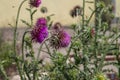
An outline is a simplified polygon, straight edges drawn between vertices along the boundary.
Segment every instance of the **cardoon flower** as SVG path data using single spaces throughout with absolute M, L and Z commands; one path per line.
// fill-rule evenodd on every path
M 56 48 L 57 49 L 62 47 L 66 47 L 70 44 L 71 38 L 69 34 L 63 30 L 60 31 L 56 33 L 53 33 L 51 39 L 50 43 L 52 47 Z
M 38 18 L 37 23 L 36 21 L 36 26 L 40 26 L 47 25 L 47 20 L 44 18 Z
M 30 0 L 30 5 L 34 7 L 39 7 L 40 3 L 41 5 L 41 0 Z
M 63 47 L 67 47 L 70 43 L 71 39 L 70 35 L 66 32 L 64 31 L 60 31 L 58 35 L 60 45 L 58 46 Z
M 43 26 L 39 27 L 38 26 L 34 27 L 34 28 L 31 32 L 31 36 L 33 41 L 41 43 L 45 40 L 44 39 L 48 37 L 48 30 L 47 26 Z

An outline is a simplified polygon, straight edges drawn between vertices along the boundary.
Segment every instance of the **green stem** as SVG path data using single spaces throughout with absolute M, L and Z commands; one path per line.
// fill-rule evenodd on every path
M 118 64 L 119 68 L 118 69 L 118 74 L 120 80 L 120 63 L 119 54 L 118 57 Z
M 9 80 L 4 69 L 3 65 L 1 63 L 0 65 L 0 71 L 4 77 L 5 80 Z
M 31 32 L 26 30 L 29 28 L 27 28 L 24 33 L 22 39 L 22 59 L 24 62 L 24 43 L 25 35 L 29 32 Z
M 31 80 L 31 77 L 30 76 L 26 65 L 24 65 L 25 69 L 26 76 L 28 77 L 28 80 Z
M 80 34 L 79 34 L 73 39 L 75 40 L 71 41 L 71 44 L 67 52 L 66 58 L 65 62 L 67 60 L 69 56 L 72 49 L 72 47 L 74 43 L 77 39 L 80 39 L 78 38 L 82 35 Z
M 83 0 L 83 9 L 82 22 L 82 32 L 84 30 L 85 26 L 85 0 Z M 84 70 L 84 72 L 87 72 L 87 61 L 85 60 L 83 64 Z M 83 50 L 83 56 L 87 55 L 86 54 L 86 51 L 84 43 L 82 43 L 82 48 L 83 46 L 82 52 Z M 87 80 L 87 78 L 85 74 L 84 80 Z M 89 19 L 90 22 L 90 17 Z M 89 16 L 91 17 L 93 16 Z M 87 24 L 88 24 L 88 23 L 87 22 Z
M 118 66 L 120 66 L 120 63 L 119 54 L 116 54 L 116 59 L 118 63 Z M 118 76 L 120 80 L 120 68 L 118 68 Z M 117 50 L 117 52 L 118 52 L 118 51 Z
M 20 67 L 21 66 L 18 61 L 18 59 L 16 62 L 18 70 L 21 80 L 24 80 L 23 76 L 21 75 L 23 75 Z
M 48 53 L 51 57 L 52 56 L 51 53 L 51 52 L 46 42 L 45 41 L 45 45 L 48 51 Z
M 24 56 L 24 42 L 25 36 L 29 31 L 26 30 L 29 28 L 27 28 L 24 33 L 22 39 L 22 60 L 24 62 L 20 65 L 22 65 L 22 69 L 21 69 L 23 73 L 24 77 L 25 76 L 24 71 L 23 72 L 24 68 L 24 64 L 25 66 L 24 61 L 25 61 Z M 28 74 L 27 73 L 25 69 L 26 74 L 28 77 L 29 78 Z
M 105 49 L 106 50 L 102 49 L 103 51 L 104 52 L 98 51 L 104 55 L 101 55 L 101 59 L 102 58 L 99 65 L 99 71 L 101 71 L 104 66 L 104 64 L 103 64 L 105 60 L 106 55 L 109 47 L 109 45 L 105 47 L 107 48 Z M 101 45 L 103 46 L 105 45 Z M 102 47 L 102 48 L 103 48 L 104 47 Z
M 38 61 L 34 63 L 33 74 L 33 80 L 38 80 L 36 78 L 38 77 L 37 74 L 38 71 L 36 69 L 38 66 Z
M 41 51 L 43 44 L 44 43 L 42 43 L 39 48 L 37 56 L 37 61 L 38 61 Z
M 87 27 L 89 23 L 92 18 L 96 12 L 97 11 L 97 7 L 91 14 L 86 24 Z
M 23 5 L 25 1 L 26 1 L 28 0 L 23 0 L 20 5 L 18 9 L 16 20 L 16 22 L 14 32 L 14 52 L 16 56 L 16 43 L 17 39 L 16 41 L 17 37 L 17 31 L 19 18 L 20 13 L 22 6 Z
M 49 38 L 45 40 L 41 43 L 41 44 L 38 51 L 37 57 L 37 61 L 38 61 L 40 54 L 42 50 L 43 44 L 46 43 L 47 40 L 49 40 Z M 50 51 L 50 50 L 49 49 L 49 51 Z
M 30 27 L 34 26 L 33 25 L 33 18 L 32 11 L 32 7 L 30 5 L 30 14 L 31 26 Z
M 14 49 L 14 53 L 16 57 L 17 52 L 16 54 L 16 47 L 17 35 L 17 31 L 19 18 L 20 12 L 23 5 L 25 1 L 26 1 L 28 0 L 23 0 L 20 5 L 18 9 L 16 20 L 16 22 L 14 32 L 14 47 L 13 45 Z M 20 66 L 18 61 L 16 61 L 16 62 L 20 76 L 21 80 L 23 80 L 22 73 L 20 69 Z
M 85 0 L 83 0 L 83 10 L 82 21 L 82 29 L 84 29 L 84 24 L 85 20 L 84 16 L 85 18 Z
M 97 59 L 99 49 L 98 51 L 98 41 L 97 43 L 98 35 L 98 31 L 102 24 L 101 21 L 101 17 L 104 9 L 103 8 L 100 12 L 96 12 L 97 16 L 95 16 L 99 18 L 95 19 L 99 21 L 98 22 L 95 26 L 95 34 L 94 47 L 94 51 L 96 62 L 95 60 L 95 64 L 96 70 L 98 68 L 98 71 L 100 67 L 98 67 L 98 57 Z M 105 56 L 105 54 L 103 58 L 104 60 Z M 105 49 L 105 51 L 106 51 L 106 50 Z
M 95 16 L 95 27 L 97 24 L 97 16 L 98 16 L 96 11 Z M 96 7 L 97 9 L 97 4 L 98 0 L 94 0 L 95 2 L 94 6 L 97 11 Z
M 119 67 L 120 65 L 120 61 L 119 56 L 119 46 L 118 39 L 120 38 L 116 38 L 116 48 L 118 48 L 116 51 L 116 56 L 118 64 Z M 118 69 L 118 76 L 120 80 L 120 67 Z M 119 30 L 120 29 L 116 28 L 116 34 L 117 32 L 116 36 L 117 35 L 119 34 Z
M 118 68 L 118 76 L 120 80 L 120 68 Z M 120 60 L 118 60 L 118 66 L 120 66 Z
M 44 42 L 48 40 L 47 38 L 46 40 L 42 42 L 39 48 L 37 56 L 37 61 L 38 61 L 41 51 L 42 48 L 44 43 L 46 43 Z
M 100 15 L 97 16 L 99 20 L 98 23 L 99 24 L 95 26 L 95 34 L 94 45 L 94 49 L 95 59 L 97 59 L 97 43 L 98 33 L 98 27 L 102 26 L 101 25 L 101 22 Z M 95 62 L 95 67 L 97 68 L 98 67 L 97 62 L 97 60 Z

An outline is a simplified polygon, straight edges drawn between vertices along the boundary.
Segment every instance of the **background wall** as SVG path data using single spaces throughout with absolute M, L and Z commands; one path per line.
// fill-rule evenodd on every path
M 120 17 L 120 0 L 116 0 L 116 12 L 115 16 L 118 17 Z
M 53 22 L 60 22 L 64 25 L 69 25 L 73 23 L 78 23 L 79 20 L 80 22 L 80 17 L 78 20 L 78 17 L 73 19 L 69 14 L 71 9 L 73 9 L 74 6 L 78 5 L 82 6 L 82 0 L 59 0 L 61 1 L 57 0 L 42 0 L 42 3 L 40 7 L 39 7 L 37 12 L 34 17 L 34 21 L 36 21 L 37 18 L 43 16 L 52 15 L 50 14 L 54 14 L 56 15 L 51 18 L 55 21 Z M 22 0 L 0 0 L 0 27 L 8 27 L 8 25 L 9 23 L 14 24 L 17 11 L 18 7 L 18 6 Z M 27 8 L 29 6 L 28 2 L 26 2 L 23 7 L 22 10 L 20 17 L 20 19 L 24 19 L 28 21 L 29 21 L 29 13 L 24 9 Z M 93 8 L 94 10 L 94 4 L 88 4 L 87 2 L 86 7 L 86 16 L 90 16 L 91 12 L 88 8 L 89 7 Z M 119 13 L 120 15 L 120 10 L 119 6 L 120 4 L 120 0 L 116 0 L 116 16 L 120 16 Z M 44 14 L 43 15 L 40 11 L 40 8 L 43 6 L 47 7 L 48 11 L 48 13 Z M 21 26 L 26 26 L 22 23 L 18 24 Z M 92 19 L 91 24 L 94 22 L 94 19 Z M 93 0 L 88 0 L 91 1 L 95 1 Z
M 79 19 L 77 18 L 73 18 L 75 19 L 71 18 L 71 16 L 69 15 L 71 8 L 72 10 L 74 6 L 78 5 L 82 6 L 82 0 L 60 0 L 62 1 L 56 0 L 42 0 L 42 3 L 36 14 L 36 17 L 35 15 L 34 20 L 37 20 L 35 19 L 41 16 L 45 16 L 53 14 L 54 14 L 56 15 L 51 18 L 55 21 L 53 22 L 60 22 L 64 25 L 68 25 L 73 23 L 77 23 Z M 17 11 L 18 6 L 22 0 L 0 0 L 0 27 L 7 27 L 9 23 L 10 23 L 14 24 Z M 27 6 L 28 8 L 28 3 L 27 1 L 25 5 L 24 3 L 24 7 L 22 9 L 21 15 L 21 19 L 23 19 L 23 18 L 28 21 L 29 21 L 29 14 L 25 9 Z M 86 8 L 86 14 L 87 16 L 90 15 L 91 11 L 88 8 L 88 6 L 92 6 L 90 7 L 94 8 L 94 4 L 85 4 L 87 5 Z M 48 12 L 49 13 L 45 14 L 40 13 L 40 8 L 43 6 L 47 7 L 48 11 Z M 23 26 L 25 26 L 21 23 L 18 25 Z

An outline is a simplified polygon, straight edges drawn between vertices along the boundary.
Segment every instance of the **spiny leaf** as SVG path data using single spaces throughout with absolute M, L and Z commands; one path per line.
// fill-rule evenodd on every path
M 28 11 L 30 11 L 30 9 L 28 8 L 25 9 Z
M 94 11 L 91 7 L 87 7 L 92 11 Z
M 32 26 L 26 21 L 21 19 L 22 23 L 26 24 L 28 26 Z
M 53 21 L 51 21 L 49 25 L 49 29 L 52 27 Z
M 47 21 L 50 21 L 52 16 L 56 15 L 54 14 L 50 14 L 52 15 L 47 16 Z
M 37 11 L 37 9 L 36 9 L 32 12 L 31 16 L 33 16 Z

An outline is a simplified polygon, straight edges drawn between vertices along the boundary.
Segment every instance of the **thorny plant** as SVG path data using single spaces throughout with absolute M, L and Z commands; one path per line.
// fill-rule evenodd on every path
M 28 27 L 25 31 L 22 38 L 22 55 L 20 56 L 17 55 L 16 47 L 17 37 L 17 31 L 19 20 L 20 11 L 22 6 L 27 0 L 23 0 L 20 5 L 18 11 L 16 20 L 16 24 L 14 30 L 14 54 L 12 57 L 17 66 L 18 70 L 21 80 L 109 80 L 106 75 L 106 71 L 107 72 L 111 70 L 103 70 L 103 66 L 104 67 L 108 65 L 114 65 L 120 67 L 119 50 L 120 52 L 119 47 L 118 39 L 120 38 L 119 30 L 120 29 L 116 27 L 113 31 L 110 27 L 107 22 L 103 22 L 102 20 L 102 16 L 109 11 L 110 8 L 107 6 L 101 1 L 90 2 L 88 1 L 83 0 L 83 6 L 81 7 L 78 6 L 74 8 L 75 9 L 70 13 L 72 17 L 78 16 L 81 17 L 81 21 L 79 23 L 72 26 L 72 34 L 70 35 L 59 22 L 53 25 L 53 21 L 51 21 L 51 17 L 52 15 L 45 17 L 41 17 L 37 19 L 36 23 L 33 22 L 34 16 L 37 11 L 37 9 L 41 3 L 43 1 L 39 0 L 29 0 L 29 8 L 25 9 L 30 13 L 30 17 L 31 21 L 29 22 L 28 22 L 24 20 L 20 20 Z M 116 55 L 117 62 L 106 63 L 104 62 L 106 57 L 107 53 L 112 53 Z M 94 9 L 89 9 L 93 11 L 92 12 L 91 15 L 86 18 L 85 9 L 86 3 L 92 4 L 94 3 L 96 8 Z M 43 54 L 46 53 L 49 55 L 50 63 L 48 63 L 44 64 L 44 60 L 39 58 L 40 54 Z M 90 25 L 91 18 L 95 15 L 96 15 L 95 21 L 95 25 Z M 38 54 L 37 51 L 35 51 L 33 46 L 38 43 L 39 43 L 40 46 L 38 50 Z M 67 52 L 63 52 L 65 53 L 58 51 L 62 48 Z M 4 75 L 6 80 L 8 80 L 8 79 L 4 71 L 3 75 Z M 118 72 L 120 79 L 120 68 Z M 37 55 L 37 57 L 34 56 Z

